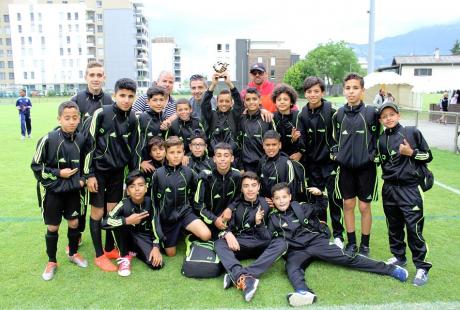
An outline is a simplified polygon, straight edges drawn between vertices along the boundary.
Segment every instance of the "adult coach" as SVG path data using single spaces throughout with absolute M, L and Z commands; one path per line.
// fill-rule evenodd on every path
M 247 88 L 256 88 L 258 92 L 259 92 L 261 96 L 260 101 L 264 109 L 272 113 L 276 112 L 276 107 L 274 103 L 271 98 L 271 95 L 275 87 L 274 83 L 270 82 L 267 77 L 266 69 L 263 63 L 256 63 L 251 66 L 250 71 L 250 77 L 251 81 L 248 83 Z M 241 92 L 242 99 L 244 98 L 246 91 L 246 89 Z
M 190 77 L 190 87 L 192 95 L 189 101 L 192 108 L 192 116 L 201 120 L 201 105 L 203 97 L 204 92 L 206 91 L 208 86 L 206 78 L 199 74 L 195 74 Z M 212 110 L 216 110 L 217 103 L 215 98 L 212 96 L 211 102 Z
M 176 111 L 176 101 L 171 95 L 173 91 L 174 85 L 174 76 L 172 72 L 166 71 L 162 71 L 159 75 L 155 85 L 165 88 L 168 96 L 168 101 L 164 109 L 163 114 L 162 130 L 168 129 L 171 125 L 172 121 L 177 118 Z M 146 111 L 151 111 L 147 101 L 147 95 L 145 94 L 138 97 L 133 106 L 132 109 L 136 114 L 139 114 Z

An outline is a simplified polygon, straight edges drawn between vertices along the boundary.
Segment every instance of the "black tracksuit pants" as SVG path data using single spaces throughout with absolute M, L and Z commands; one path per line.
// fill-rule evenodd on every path
M 334 239 L 335 238 L 339 238 L 344 240 L 343 234 L 344 230 L 342 213 L 343 207 L 343 200 L 336 197 L 335 192 L 335 184 L 336 174 L 330 175 L 324 178 L 325 170 L 326 169 L 328 173 L 331 169 L 326 166 L 318 165 L 313 165 L 309 164 L 306 168 L 308 176 L 308 186 L 315 187 L 319 188 L 322 191 L 327 190 L 328 198 L 328 203 L 332 229 Z M 324 208 L 324 211 L 318 216 L 321 221 L 327 222 L 327 208 Z
M 389 242 L 391 252 L 397 259 L 406 260 L 406 252 L 405 233 L 404 228 L 406 228 L 408 245 L 412 253 L 413 262 L 417 269 L 421 268 L 427 271 L 432 267 L 431 263 L 425 261 L 427 254 L 427 248 L 425 240 L 422 235 L 424 223 L 423 206 L 423 200 L 418 186 L 399 186 L 390 184 L 385 182 L 382 189 L 383 208 L 387 219 Z
M 78 230 L 81 234 L 85 231 L 86 225 L 87 204 L 87 201 L 89 201 L 89 197 L 85 197 L 89 194 L 86 187 L 80 189 L 80 198 L 81 210 L 79 218 L 78 229 Z
M 361 255 L 349 256 L 344 254 L 343 250 L 334 244 L 329 244 L 329 241 L 325 235 L 319 234 L 306 245 L 304 249 L 290 249 L 287 254 L 285 267 L 290 281 L 295 290 L 302 290 L 311 291 L 306 284 L 305 279 L 305 270 L 314 259 L 322 260 L 331 263 L 364 271 L 385 275 L 390 275 L 396 267 L 392 265 L 388 265 L 384 262 L 376 261 Z
M 287 251 L 287 242 L 282 238 L 277 238 L 270 240 L 264 240 L 258 239 L 253 236 L 245 236 L 244 235 L 236 237 L 241 249 L 235 252 L 228 247 L 227 241 L 223 238 L 215 241 L 215 250 L 222 264 L 227 272 L 231 277 L 234 283 L 236 283 L 239 277 L 243 274 L 249 275 L 258 278 L 280 257 Z M 240 260 L 251 258 L 257 258 L 250 266 L 244 267 L 241 264 Z
M 150 252 L 152 251 L 153 247 L 152 237 L 148 233 L 134 231 L 126 227 L 122 226 L 113 230 L 115 237 L 120 253 L 120 257 L 126 256 L 131 251 L 137 253 L 136 257 L 144 262 L 148 266 L 153 269 L 159 269 L 163 266 L 158 267 L 154 267 L 149 260 Z

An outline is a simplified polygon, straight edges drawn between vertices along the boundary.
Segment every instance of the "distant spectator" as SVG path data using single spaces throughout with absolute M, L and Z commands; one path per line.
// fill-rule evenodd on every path
M 379 107 L 384 103 L 385 99 L 385 90 L 381 89 L 380 89 L 378 94 L 375 97 L 373 103 L 375 106 Z
M 394 103 L 395 103 L 396 100 L 394 96 L 389 92 L 388 92 L 383 103 L 389 102 Z
M 445 112 L 448 112 L 448 106 L 449 102 L 448 98 L 448 94 L 446 91 L 443 95 L 443 97 L 440 101 L 439 106 L 440 106 L 440 110 L 443 112 L 441 117 L 438 121 L 439 123 L 443 123 L 446 124 L 446 118 L 447 116 Z M 455 98 L 455 95 L 454 96 Z
M 27 97 L 26 98 L 26 93 L 25 89 L 20 89 L 19 92 L 19 96 L 20 96 L 16 101 L 16 107 L 18 110 L 20 118 L 21 134 L 21 140 L 25 139 L 27 134 L 27 138 L 31 138 L 31 131 L 32 129 L 31 124 L 30 109 L 32 108 L 32 104 L 31 100 Z
M 450 102 L 451 105 L 457 104 L 458 102 L 458 98 L 460 94 L 460 90 L 456 90 L 458 91 L 454 92 Z

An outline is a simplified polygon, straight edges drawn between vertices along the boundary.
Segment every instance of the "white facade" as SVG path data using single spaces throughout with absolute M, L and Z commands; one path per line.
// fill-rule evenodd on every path
M 16 84 L 28 85 L 77 84 L 85 84 L 84 75 L 88 57 L 87 52 L 86 27 L 86 4 L 76 4 L 9 4 L 12 48 L 14 57 L 14 74 Z
M 212 56 L 209 60 L 209 65 L 208 79 L 210 80 L 215 71 L 213 71 L 213 65 L 217 62 L 221 62 L 229 64 L 227 71 L 228 70 L 233 80 L 237 79 L 236 78 L 236 57 L 235 39 L 229 40 L 216 42 L 212 45 L 213 47 L 213 51 Z
M 180 48 L 178 48 L 173 38 L 156 38 L 152 40 L 151 47 L 152 80 L 156 81 L 162 71 L 168 71 L 173 73 L 175 78 L 174 89 L 180 89 L 182 86 L 181 63 L 181 57 Z
M 458 78 L 460 75 L 460 65 L 449 64 L 451 65 L 444 64 L 442 65 L 405 65 L 401 66 L 401 76 L 410 79 L 415 86 L 415 90 L 425 92 L 449 90 L 454 89 L 458 89 L 460 85 Z M 430 74 L 428 75 L 416 75 L 416 69 L 418 74 Z

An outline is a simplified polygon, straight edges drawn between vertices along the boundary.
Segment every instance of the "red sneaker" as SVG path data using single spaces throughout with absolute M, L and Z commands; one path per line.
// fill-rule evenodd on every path
M 119 252 L 117 248 L 115 248 L 109 252 L 104 251 L 104 256 L 110 259 L 116 259 L 120 258 L 120 256 Z
M 104 255 L 101 256 L 96 258 L 95 257 L 94 263 L 95 261 L 95 265 L 101 269 L 101 270 L 109 272 L 113 272 L 117 271 L 117 267 Z
M 48 262 L 44 271 L 42 275 L 43 280 L 48 281 L 53 279 L 55 275 L 57 267 L 57 263 L 53 262 Z

